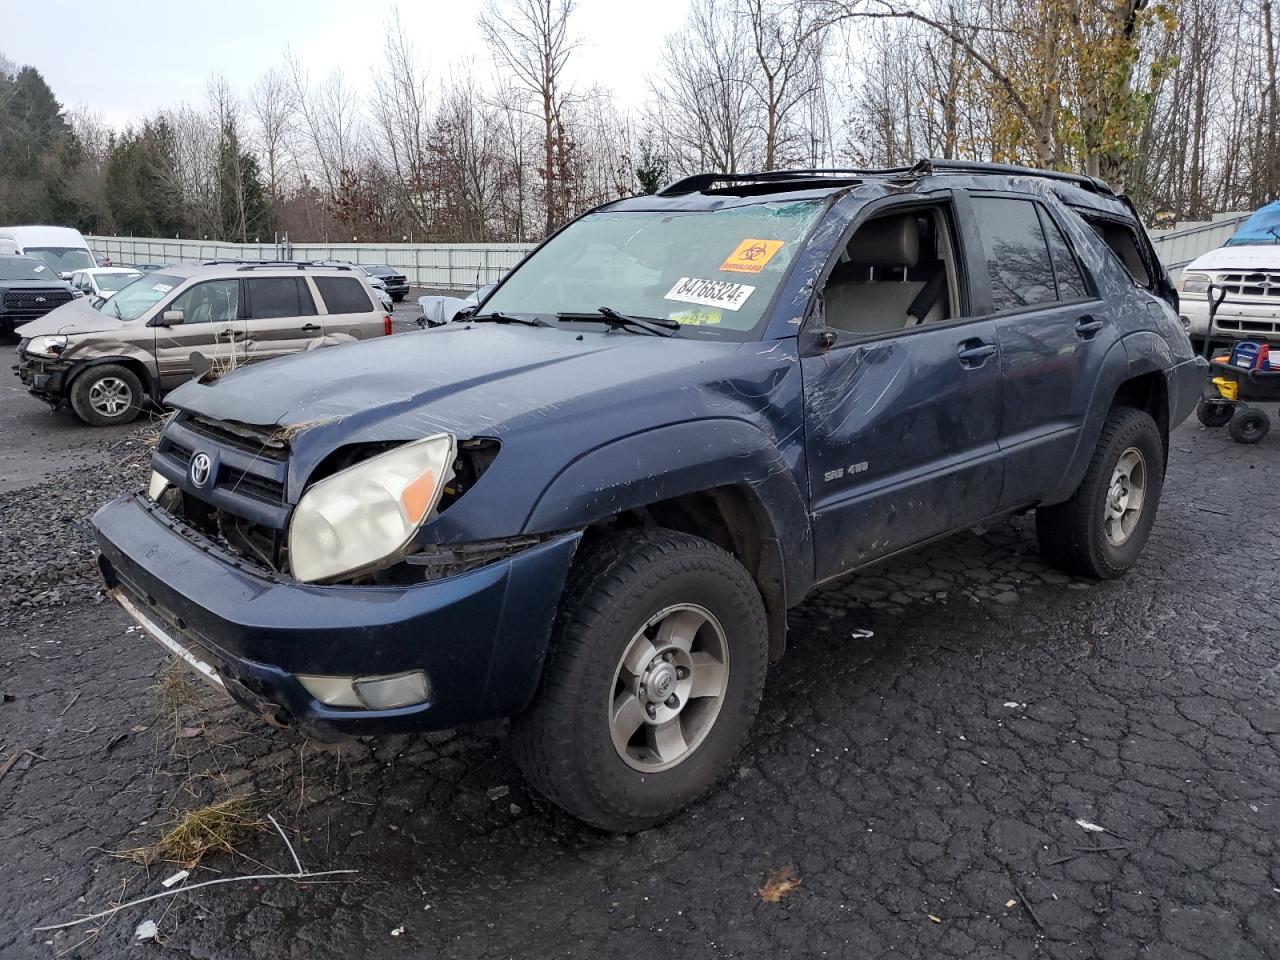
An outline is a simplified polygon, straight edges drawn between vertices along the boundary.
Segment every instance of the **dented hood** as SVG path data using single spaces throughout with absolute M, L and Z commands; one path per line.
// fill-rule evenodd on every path
M 687 382 L 691 374 L 682 371 L 739 349 L 742 344 L 576 330 L 520 327 L 486 323 L 448 326 L 434 330 L 321 349 L 242 368 L 211 383 L 192 381 L 167 396 L 165 404 L 222 420 L 285 428 L 298 448 L 302 434 L 326 447 L 368 439 L 405 439 L 445 430 L 459 436 L 502 436 L 523 419 L 570 415 L 608 393 L 613 402 L 630 383 L 639 397 L 669 378 Z
M 16 329 L 18 336 L 26 338 L 35 336 L 56 334 L 73 335 L 120 329 L 128 323 L 113 316 L 93 309 L 87 297 L 74 299 L 57 307 L 43 316 Z M 135 325 L 140 321 L 132 321 Z

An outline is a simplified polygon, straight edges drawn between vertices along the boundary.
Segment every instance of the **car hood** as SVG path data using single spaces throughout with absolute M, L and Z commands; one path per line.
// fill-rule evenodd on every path
M 127 322 L 99 311 L 89 305 L 89 298 L 76 298 L 52 310 L 43 316 L 18 328 L 16 332 L 23 338 L 53 334 L 74 335 L 121 329 Z
M 545 418 L 567 406 L 590 403 L 592 397 L 633 384 L 649 389 L 664 379 L 688 382 L 682 371 L 733 353 L 744 344 L 588 331 L 483 324 L 462 324 L 315 350 L 239 369 L 210 383 L 207 376 L 178 388 L 166 398 L 166 404 L 217 419 L 284 428 L 289 436 L 314 433 L 340 436 L 343 443 L 372 439 L 406 439 L 444 430 L 459 436 L 499 436 L 514 429 L 521 418 Z
M 1241 245 L 1218 248 L 1202 255 L 1183 268 L 1184 273 L 1203 270 L 1243 269 L 1247 270 L 1262 269 L 1280 270 L 1280 244 L 1262 244 L 1258 245 Z

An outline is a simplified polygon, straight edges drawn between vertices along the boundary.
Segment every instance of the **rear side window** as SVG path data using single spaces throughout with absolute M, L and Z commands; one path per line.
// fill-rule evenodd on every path
M 1151 277 L 1139 248 L 1138 241 L 1132 229 L 1118 222 L 1108 220 L 1085 218 L 1089 224 L 1126 269 L 1136 284 L 1149 289 L 1152 284 Z
M 1086 285 L 1078 263 L 1066 238 L 1053 220 L 1042 209 L 1041 218 L 1050 249 L 1058 290 L 1058 299 L 1066 301 L 1088 298 L 1090 294 Z
M 374 308 L 362 282 L 357 278 L 349 276 L 315 276 L 313 278 L 330 314 L 364 313 L 371 312 Z
M 1028 200 L 974 197 L 972 201 L 982 239 L 990 280 L 993 310 L 999 312 L 1020 309 L 1053 302 L 1057 299 L 1055 278 L 1047 244 L 1034 203 Z
M 265 278 L 251 278 L 247 280 L 251 319 L 261 319 L 284 318 L 315 315 L 315 307 L 309 290 L 301 278 L 289 277 L 269 277 Z

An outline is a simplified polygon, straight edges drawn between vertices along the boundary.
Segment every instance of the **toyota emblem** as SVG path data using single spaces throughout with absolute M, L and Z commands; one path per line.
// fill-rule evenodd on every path
M 34 299 L 36 303 L 45 303 L 47 300 L 47 298 L 43 296 L 38 296 Z
M 209 480 L 211 469 L 211 458 L 205 453 L 201 452 L 194 455 L 191 460 L 189 473 L 192 483 L 199 488 L 205 486 Z

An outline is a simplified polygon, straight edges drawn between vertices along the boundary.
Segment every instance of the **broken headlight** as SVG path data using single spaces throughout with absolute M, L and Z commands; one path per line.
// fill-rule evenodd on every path
M 356 573 L 397 558 L 408 546 L 419 527 L 434 511 L 444 488 L 452 477 L 457 443 L 452 435 L 440 434 L 399 446 L 318 481 L 303 495 L 292 516 L 288 539 L 290 567 L 294 577 L 307 583 Z
M 30 355 L 51 358 L 57 358 L 66 348 L 68 341 L 67 335 L 43 335 L 32 337 L 25 347 L 26 352 Z

